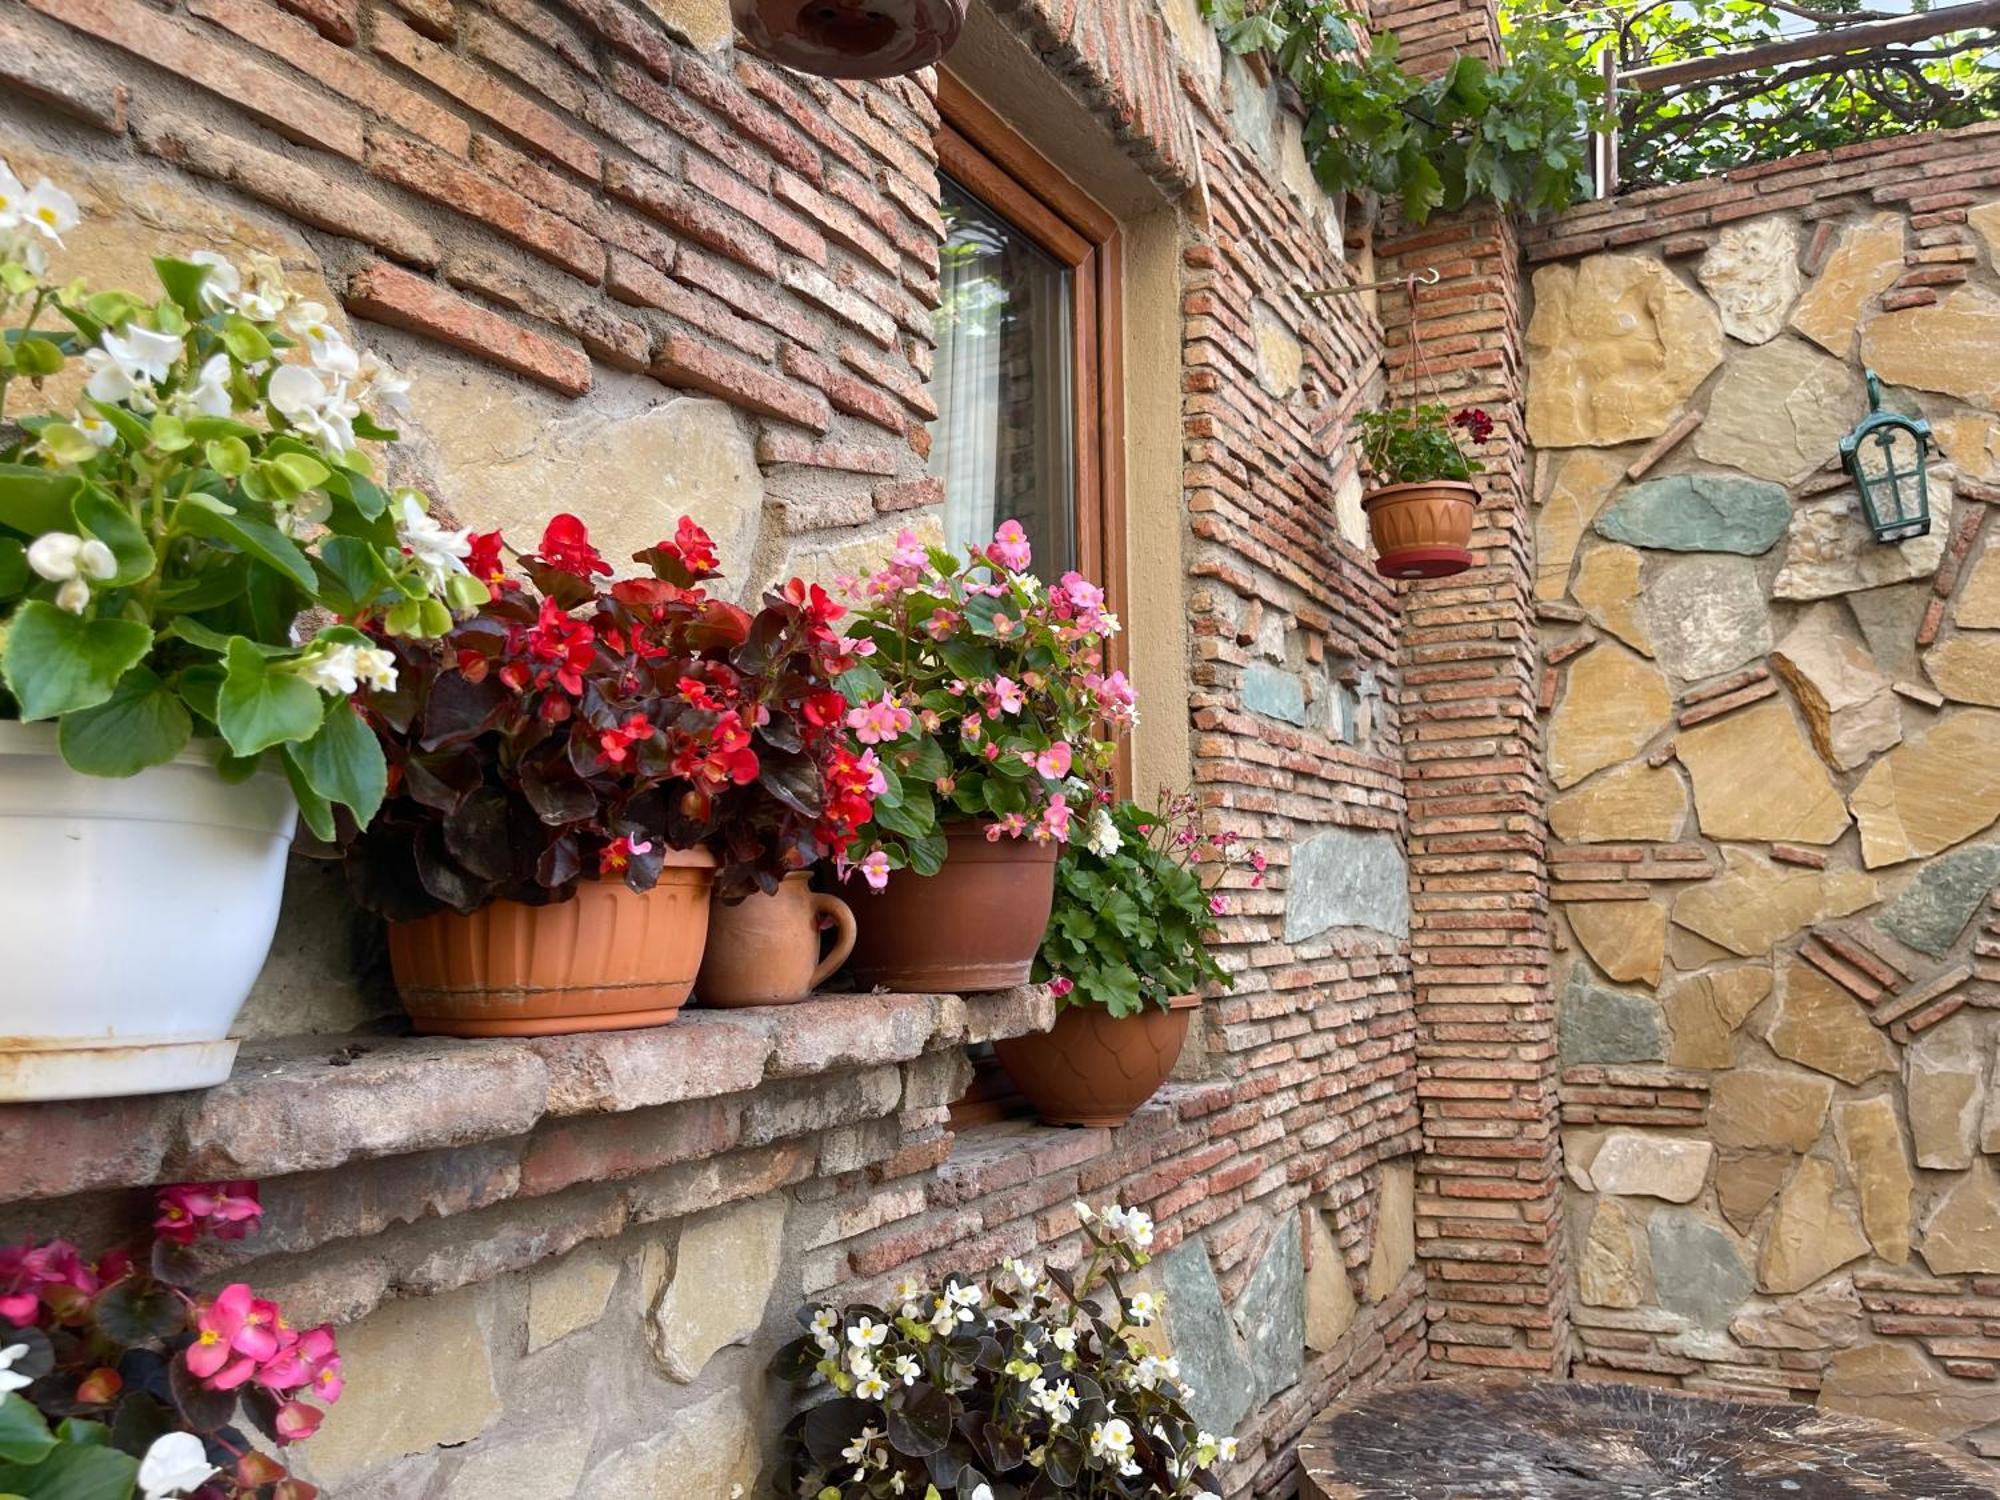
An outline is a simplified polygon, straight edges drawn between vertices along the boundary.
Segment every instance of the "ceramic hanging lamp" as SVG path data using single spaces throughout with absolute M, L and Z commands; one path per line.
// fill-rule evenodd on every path
M 849 79 L 876 79 L 911 73 L 939 61 L 956 41 L 965 19 L 969 0 L 731 0 L 736 28 L 752 45 L 787 68 L 819 76 Z

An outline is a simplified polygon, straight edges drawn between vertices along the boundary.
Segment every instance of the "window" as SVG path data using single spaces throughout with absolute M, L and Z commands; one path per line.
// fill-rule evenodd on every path
M 932 426 L 931 472 L 945 485 L 944 523 L 949 547 L 987 540 L 1001 520 L 1018 519 L 1030 535 L 1037 574 L 1049 580 L 1072 568 L 1102 581 L 1116 610 L 1123 601 L 1121 406 L 1118 307 L 1119 248 L 1116 222 L 972 94 L 947 76 L 941 80 L 940 197 L 946 227 L 932 392 L 940 411 Z

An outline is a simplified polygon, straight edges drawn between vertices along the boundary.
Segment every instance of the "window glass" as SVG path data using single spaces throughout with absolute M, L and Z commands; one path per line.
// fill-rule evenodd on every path
M 1001 520 L 1018 519 L 1030 535 L 1037 574 L 1048 580 L 1077 565 L 1073 272 L 951 178 L 944 177 L 941 206 L 949 233 L 941 253 L 941 302 L 936 314 L 937 348 L 932 390 L 940 411 L 932 426 L 931 470 L 945 485 L 944 524 L 950 548 L 988 541 Z

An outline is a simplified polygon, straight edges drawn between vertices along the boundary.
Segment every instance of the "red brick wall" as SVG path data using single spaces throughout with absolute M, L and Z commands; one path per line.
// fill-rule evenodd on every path
M 1420 1095 L 1424 1115 L 1417 1209 L 1420 1253 L 1427 1269 L 1432 1370 L 1565 1370 L 1568 1354 L 1560 1153 L 1540 738 L 1521 346 L 1523 285 L 1513 225 L 1488 213 L 1470 213 L 1388 233 L 1377 246 L 1380 277 L 1440 276 L 1437 286 L 1384 294 L 1390 393 L 1396 398 L 1485 407 L 1497 425 L 1485 452 L 1472 570 L 1404 589 L 1401 635 Z M 1436 71 L 1462 50 L 1492 51 L 1492 12 L 1484 0 L 1437 1 L 1392 13 L 1413 71 Z

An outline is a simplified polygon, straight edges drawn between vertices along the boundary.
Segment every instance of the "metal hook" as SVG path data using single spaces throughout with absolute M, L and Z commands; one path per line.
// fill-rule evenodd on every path
M 1420 273 L 1326 289 L 1302 287 L 1298 291 L 1305 300 L 1322 300 L 1374 290 L 1418 285 L 1435 286 L 1441 281 L 1441 272 L 1434 266 Z

